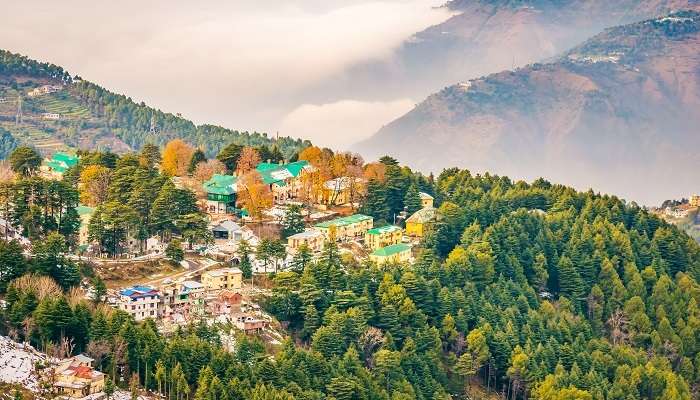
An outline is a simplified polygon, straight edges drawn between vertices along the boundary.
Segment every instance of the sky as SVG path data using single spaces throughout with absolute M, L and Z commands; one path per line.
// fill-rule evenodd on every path
M 341 150 L 377 131 L 381 126 L 402 115 L 422 99 L 402 98 L 360 99 L 335 91 L 324 92 L 324 84 L 354 65 L 372 60 L 390 59 L 400 44 L 417 32 L 445 20 L 450 16 L 444 8 L 437 8 L 445 0 L 212 0 L 200 2 L 177 0 L 122 0 L 118 2 L 102 2 L 70 0 L 58 2 L 23 0 L 2 5 L 7 17 L 0 26 L 0 48 L 21 53 L 38 60 L 51 62 L 117 93 L 121 93 L 167 112 L 178 113 L 198 123 L 213 123 L 234 129 L 266 132 L 309 139 L 318 144 Z

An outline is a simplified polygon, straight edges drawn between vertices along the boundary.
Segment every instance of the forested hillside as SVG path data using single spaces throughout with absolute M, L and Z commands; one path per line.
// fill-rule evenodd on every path
M 421 170 L 436 171 L 456 165 L 479 171 L 489 171 L 532 180 L 542 176 L 584 189 L 590 187 L 648 204 L 656 204 L 669 196 L 686 197 L 696 181 L 695 167 L 700 162 L 699 153 L 687 150 L 700 145 L 696 127 L 700 124 L 694 111 L 700 106 L 700 85 L 698 41 L 700 37 L 700 14 L 694 11 L 682 11 L 667 16 L 609 29 L 564 53 L 554 61 L 489 75 L 450 86 L 429 97 L 407 114 L 384 127 L 374 136 L 358 146 L 357 150 L 370 157 L 380 156 L 378 149 L 392 148 L 395 156 Z
M 284 137 L 277 139 L 258 132 L 241 132 L 211 125 L 196 125 L 187 119 L 149 107 L 142 103 L 137 103 L 127 96 L 113 93 L 96 84 L 71 75 L 61 67 L 47 63 L 41 63 L 20 55 L 0 49 L 0 128 L 10 132 L 17 141 L 34 146 L 45 152 L 66 147 L 120 151 L 139 150 L 146 142 L 161 146 L 175 138 L 180 138 L 205 151 L 208 156 L 213 156 L 229 143 L 256 146 L 276 144 L 283 154 L 290 156 L 309 144 L 301 140 Z M 34 96 L 28 95 L 32 90 L 43 85 L 56 86 L 55 91 Z M 58 114 L 57 120 L 49 119 L 44 113 Z M 21 97 L 22 114 L 18 119 L 18 102 Z
M 491 175 L 475 176 L 465 170 L 448 169 L 435 179 L 418 174 L 386 157 L 372 166 L 378 173 L 371 180 L 362 210 L 381 220 L 404 208 L 417 187 L 435 195 L 440 216 L 417 252 L 418 260 L 414 265 L 362 265 L 343 257 L 331 242 L 317 262 L 299 256 L 292 270 L 271 275 L 273 290 L 264 300 L 265 307 L 288 326 L 290 339 L 271 352 L 259 340 L 240 336 L 232 353 L 222 348 L 217 327 L 193 326 L 164 338 L 150 321 L 138 324 L 122 312 L 79 299 L 49 282 L 24 278 L 9 283 L 5 298 L 9 305 L 2 315 L 4 330 L 46 349 L 65 336 L 73 339 L 77 351 L 87 351 L 114 382 L 136 382 L 130 373 L 136 373 L 141 384 L 170 398 L 219 399 L 450 399 L 489 390 L 511 399 L 692 399 L 700 378 L 700 284 L 700 247 L 691 238 L 641 208 L 613 197 L 581 192 L 542 180 L 529 184 Z M 16 271 L 40 274 L 57 254 L 51 246 L 42 246 L 38 259 L 24 262 L 20 247 L 11 244 L 0 246 L 0 254 Z

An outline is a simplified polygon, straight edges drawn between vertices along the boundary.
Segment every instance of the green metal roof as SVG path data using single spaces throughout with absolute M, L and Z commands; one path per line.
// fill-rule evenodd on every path
M 341 226 L 346 226 L 355 223 L 362 222 L 368 220 L 372 220 L 372 217 L 360 214 L 356 214 L 354 215 L 338 218 L 331 220 L 314 225 L 318 228 L 328 228 L 332 226 L 340 227 Z
M 214 174 L 211 179 L 207 181 L 203 184 L 203 188 L 205 192 L 213 194 L 228 195 L 235 193 L 235 184 L 237 180 L 235 176 L 229 175 Z
M 280 186 L 285 186 L 285 178 L 294 178 L 298 177 L 304 167 L 310 164 L 305 160 L 303 160 L 285 164 L 261 163 L 256 166 L 256 170 L 260 173 L 264 183 L 267 184 L 272 184 L 274 183 Z
M 386 226 L 378 227 L 368 230 L 367 233 L 373 235 L 380 235 L 386 233 L 394 232 L 396 231 L 400 231 L 401 229 L 400 227 L 393 225 L 388 225 Z
M 374 251 L 372 255 L 384 257 L 390 256 L 412 249 L 409 245 L 402 243 L 398 243 L 400 244 L 396 244 L 380 248 Z
M 52 159 L 56 161 L 63 162 L 69 167 L 76 165 L 78 163 L 79 159 L 77 156 L 62 152 L 57 152 L 53 154 Z
M 64 163 L 60 161 L 54 160 L 46 160 L 44 164 L 50 168 L 52 170 L 57 172 L 64 173 L 68 168 L 68 166 Z
M 76 207 L 76 211 L 80 216 L 93 214 L 95 209 L 91 207 L 83 205 L 78 205 L 80 206 Z

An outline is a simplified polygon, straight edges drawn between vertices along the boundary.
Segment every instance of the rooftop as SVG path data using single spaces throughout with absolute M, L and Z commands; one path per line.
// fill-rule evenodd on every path
M 230 232 L 243 230 L 241 226 L 235 222 L 231 220 L 225 220 L 216 225 L 212 227 L 212 230 L 217 231 L 221 231 Z
M 151 287 L 147 286 L 132 286 L 134 287 L 127 288 L 120 291 L 121 296 L 140 297 L 148 295 L 158 294 L 157 290 Z
M 434 199 L 434 197 L 429 194 L 428 194 L 424 192 L 420 192 L 419 195 L 421 199 Z
M 305 239 L 318 237 L 323 235 L 320 231 L 313 229 L 309 229 L 302 232 L 289 236 L 288 239 Z
M 399 227 L 394 225 L 385 225 L 387 226 L 378 227 L 371 229 L 367 231 L 367 234 L 375 235 L 379 235 L 387 233 L 390 233 L 403 230 Z
M 398 243 L 400 244 L 396 244 L 380 248 L 375 251 L 371 254 L 375 256 L 386 257 L 390 256 L 406 251 L 408 251 L 412 248 L 408 245 L 403 243 Z
M 290 178 L 294 178 L 298 176 L 305 167 L 309 166 L 308 161 L 304 160 L 294 162 L 285 164 L 263 163 L 258 164 L 256 170 L 260 173 L 264 183 L 269 184 L 275 183 L 281 186 L 285 185 L 284 180 Z
M 437 209 L 430 207 L 426 207 L 416 212 L 412 215 L 405 221 L 408 223 L 425 223 L 430 222 L 436 219 L 437 215 Z
M 236 192 L 236 182 L 237 180 L 235 176 L 231 175 L 214 174 L 211 179 L 207 181 L 203 184 L 203 188 L 207 193 L 225 195 L 230 195 Z
M 340 227 L 341 226 L 345 226 L 374 219 L 372 217 L 361 214 L 354 214 L 356 215 L 347 216 L 338 218 L 328 221 L 320 223 L 315 225 L 315 227 L 320 228 L 329 228 L 332 226 Z

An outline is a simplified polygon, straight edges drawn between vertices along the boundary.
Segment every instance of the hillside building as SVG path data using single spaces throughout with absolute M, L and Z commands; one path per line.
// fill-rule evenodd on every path
M 216 292 L 222 290 L 232 290 L 234 291 L 242 289 L 242 271 L 237 268 L 223 268 L 204 272 L 201 277 L 201 282 L 207 292 Z
M 78 164 L 79 160 L 79 157 L 75 155 L 63 152 L 55 152 L 51 158 L 46 158 L 40 167 L 40 172 L 42 176 L 48 179 L 62 179 L 64 173 L 70 168 Z
M 324 234 L 320 231 L 316 229 L 307 229 L 307 230 L 288 237 L 287 241 L 288 247 L 288 251 L 291 253 L 297 253 L 302 246 L 305 245 L 313 252 L 320 252 L 323 248 L 325 240 Z
M 378 265 L 402 263 L 411 261 L 411 247 L 406 244 L 400 243 L 377 249 L 369 255 L 370 260 L 374 262 Z
M 236 177 L 231 175 L 214 174 L 210 180 L 206 181 L 203 185 L 203 191 L 207 194 L 206 209 L 209 214 L 227 214 L 235 212 L 236 192 Z
M 700 195 L 692 195 L 690 198 L 689 203 L 692 207 L 700 207 Z
M 194 312 L 200 312 L 204 311 L 206 290 L 204 285 L 199 282 L 189 280 L 181 282 L 174 282 L 165 285 L 161 288 L 162 296 L 162 315 L 167 317 L 171 315 L 175 312 L 183 312 L 187 314 Z
M 148 286 L 135 286 L 119 291 L 118 308 L 132 315 L 136 321 L 141 321 L 150 318 L 157 319 L 160 315 L 160 311 L 161 293 L 157 290 Z
M 356 214 L 354 215 L 337 218 L 330 221 L 323 222 L 315 225 L 315 228 L 323 234 L 326 240 L 331 240 L 332 236 L 337 241 L 345 241 L 363 237 L 366 232 L 373 227 L 373 219 L 372 217 L 360 214 Z
M 350 203 L 352 200 L 353 191 L 357 186 L 363 182 L 363 179 L 354 177 L 339 177 L 325 182 L 322 189 L 321 198 L 318 199 L 320 204 L 332 206 L 338 206 Z
M 95 370 L 92 365 L 93 359 L 83 355 L 77 355 L 77 356 L 61 361 L 57 367 L 53 370 L 54 381 L 53 385 L 59 396 L 70 399 L 81 399 L 93 395 L 98 399 L 101 392 L 104 396 L 105 378 L 105 374 Z
M 261 163 L 257 165 L 256 170 L 261 175 L 263 182 L 269 186 L 273 195 L 273 199 L 275 203 L 282 203 L 299 198 L 302 189 L 302 185 L 299 178 L 313 167 L 305 160 L 301 160 L 295 162 L 279 164 L 271 163 Z
M 423 208 L 430 208 L 434 207 L 434 197 L 429 194 L 420 191 L 419 195 L 421 202 L 422 209 Z
M 421 237 L 426 233 L 430 225 L 437 220 L 437 209 L 431 207 L 427 207 L 416 212 L 406 220 L 406 234 L 410 236 Z
M 365 235 L 365 244 L 369 249 L 374 250 L 384 247 L 400 243 L 403 237 L 403 231 L 400 227 L 392 225 L 388 225 L 386 226 L 373 228 L 367 231 Z

